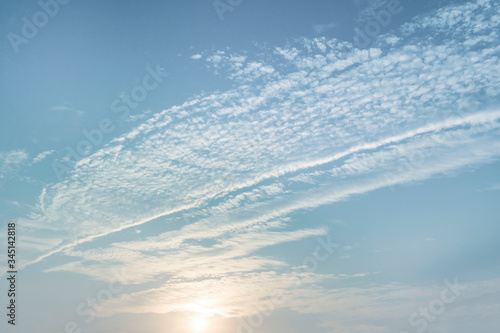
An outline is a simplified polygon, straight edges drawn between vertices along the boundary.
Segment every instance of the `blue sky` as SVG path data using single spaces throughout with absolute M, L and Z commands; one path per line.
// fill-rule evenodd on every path
M 4 1 L 0 6 L 1 54 L 0 73 L 0 217 L 5 235 L 9 220 L 17 223 L 19 274 L 18 318 L 15 328 L 1 321 L 2 332 L 214 332 L 326 332 L 457 332 L 491 332 L 499 330 L 500 267 L 499 263 L 500 135 L 500 4 L 492 0 L 446 1 L 372 0 L 340 1 L 80 1 Z M 0 262 L 6 268 L 6 254 Z

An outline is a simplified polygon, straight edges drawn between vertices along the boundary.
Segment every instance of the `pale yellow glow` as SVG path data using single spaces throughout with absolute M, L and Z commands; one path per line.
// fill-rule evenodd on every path
M 208 322 L 206 317 L 198 316 L 200 317 L 195 317 L 193 318 L 191 323 L 192 323 L 193 332 L 197 333 L 201 333 L 206 331 L 207 330 Z

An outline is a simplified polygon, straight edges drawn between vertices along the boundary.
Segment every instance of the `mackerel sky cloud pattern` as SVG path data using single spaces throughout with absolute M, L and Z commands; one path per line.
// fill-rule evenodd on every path
M 79 160 L 62 181 L 44 185 L 28 215 L 20 219 L 23 268 L 42 267 L 43 272 L 76 274 L 90 280 L 111 282 L 116 271 L 125 271 L 128 287 L 105 305 L 99 315 L 99 324 L 124 313 L 173 315 L 177 313 L 197 313 L 223 322 L 259 313 L 259 304 L 273 293 L 279 293 L 281 301 L 272 309 L 276 316 L 290 311 L 319 319 L 317 332 L 389 332 L 415 329 L 408 325 L 408 315 L 437 296 L 444 286 L 414 285 L 396 282 L 361 283 L 381 273 L 370 268 L 338 272 L 302 267 L 320 240 L 333 245 L 331 256 L 348 258 L 359 244 L 343 243 L 331 236 L 337 225 L 297 222 L 303 214 L 379 190 L 393 191 L 400 186 L 453 175 L 496 162 L 500 155 L 500 2 L 491 0 L 455 2 L 422 14 L 375 37 L 367 49 L 358 49 L 352 42 L 325 36 L 337 29 L 338 23 L 317 24 L 312 29 L 318 37 L 300 37 L 279 45 L 256 45 L 253 50 L 205 49 L 182 55 L 201 71 L 231 82 L 230 88 L 200 93 L 160 112 L 146 112 L 131 123 L 132 128 L 113 137 L 90 155 Z M 468 307 L 481 303 L 487 326 L 499 324 L 492 316 L 500 310 L 500 303 L 490 295 L 498 293 L 499 277 L 486 276 L 467 284 L 460 298 L 464 301 L 446 311 L 447 321 L 469 317 Z M 36 164 L 54 157 L 53 149 L 31 156 L 18 150 L 0 153 L 1 176 L 19 164 Z M 265 250 L 291 246 L 307 241 L 311 248 L 296 258 Z M 246 10 L 243 2 L 230 16 Z

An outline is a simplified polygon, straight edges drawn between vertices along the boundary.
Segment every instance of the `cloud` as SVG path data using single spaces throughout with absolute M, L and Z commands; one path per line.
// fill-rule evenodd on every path
M 191 59 L 198 60 L 202 58 L 202 55 L 200 54 L 194 54 L 196 55 L 192 55 L 191 58 Z
M 335 28 L 340 24 L 336 23 L 329 23 L 327 24 L 317 24 L 313 26 L 313 30 L 318 34 L 321 34 Z
M 374 11 L 381 9 L 386 6 L 392 0 L 376 0 L 368 1 L 365 6 L 365 4 L 361 3 L 364 1 L 362 0 L 355 0 L 354 2 L 356 6 L 360 8 L 360 11 L 358 15 L 358 22 L 362 23 L 367 21 L 368 20 L 373 20 L 373 15 Z
M 267 80 L 273 77 L 273 73 L 275 72 L 275 68 L 268 64 L 256 61 L 247 61 L 247 56 L 236 54 L 228 54 L 223 51 L 218 51 L 207 58 L 207 61 L 210 66 L 215 69 L 215 73 L 219 74 L 223 71 L 229 71 L 229 79 L 242 83 L 246 83 L 254 81 L 257 79 L 263 79 Z
M 0 163 L 1 163 L 5 166 L 14 166 L 22 163 L 27 160 L 28 156 L 23 150 L 12 150 L 14 151 L 4 152 L 0 152 Z
M 278 60 L 254 61 L 245 56 L 217 52 L 207 60 L 213 64 L 231 63 L 228 77 L 236 80 L 247 75 L 252 79 L 265 68 L 276 68 L 261 85 L 250 86 L 245 83 L 232 90 L 201 96 L 152 116 L 145 122 L 92 155 L 78 162 L 70 177 L 62 183 L 49 186 L 39 204 L 39 212 L 34 212 L 35 225 L 76 234 L 80 240 L 105 235 L 176 213 L 187 207 L 202 207 L 217 197 L 223 198 L 233 191 L 251 187 L 269 179 L 276 179 L 288 174 L 305 178 L 299 174 L 368 150 L 375 150 L 426 135 L 430 141 L 436 133 L 462 126 L 471 126 L 470 136 L 477 132 L 492 136 L 498 123 L 496 112 L 483 112 L 485 101 L 494 101 L 498 92 L 490 89 L 477 104 L 477 92 L 497 85 L 498 60 L 491 62 L 489 55 L 497 46 L 498 36 L 481 49 L 447 41 L 437 47 L 430 43 L 385 45 L 382 40 L 380 49 L 359 50 L 344 42 L 324 38 L 304 39 L 289 48 L 273 48 L 269 50 Z M 395 146 L 390 155 L 396 169 L 407 152 Z M 462 24 L 477 25 L 476 34 L 482 35 L 486 25 L 479 19 L 467 21 Z M 348 172 L 348 165 L 330 171 L 349 175 L 357 183 L 356 172 Z M 360 168 L 374 152 L 361 161 L 349 164 L 351 168 Z M 389 164 L 390 177 L 407 181 L 405 176 L 399 177 Z M 447 142 L 430 143 L 438 149 L 447 147 Z M 499 8 L 484 5 L 484 11 L 493 12 Z M 491 145 L 488 154 L 494 157 L 496 146 Z M 441 22 L 438 26 L 436 34 L 441 34 Z M 420 32 L 412 25 L 415 35 Z M 476 38 L 471 31 L 469 39 Z M 471 68 L 464 73 L 462 68 Z
M 40 153 L 34 158 L 31 164 L 35 164 L 42 161 L 44 159 L 48 156 L 55 152 L 55 150 L 49 150 Z
M 213 70 L 235 83 L 231 90 L 200 94 L 182 104 L 152 115 L 134 128 L 77 163 L 66 180 L 46 186 L 39 198 L 37 207 L 28 218 L 21 220 L 27 236 L 42 232 L 51 241 L 41 244 L 26 236 L 23 257 L 31 263 L 38 263 L 57 253 L 67 262 L 47 267 L 47 271 L 71 271 L 106 281 L 111 269 L 126 268 L 136 289 L 112 302 L 108 314 L 124 311 L 160 312 L 216 309 L 217 314 L 225 316 L 252 314 L 250 305 L 276 290 L 282 290 L 290 307 L 302 313 L 353 309 L 365 303 L 361 313 L 374 317 L 385 307 L 395 309 L 390 297 L 409 298 L 414 291 L 410 287 L 386 285 L 370 289 L 335 289 L 322 287 L 336 279 L 359 279 L 373 272 L 364 272 L 348 276 L 303 272 L 297 274 L 303 283 L 297 291 L 281 281 L 292 265 L 283 258 L 263 256 L 261 249 L 311 237 L 321 237 L 329 231 L 325 228 L 294 225 L 292 215 L 298 211 L 311 209 L 381 188 L 440 176 L 495 160 L 500 156 L 499 59 L 491 56 L 498 52 L 499 4 L 484 0 L 453 6 L 416 19 L 393 33 L 381 36 L 369 50 L 359 50 L 348 42 L 324 38 L 303 38 L 288 46 L 271 46 L 258 51 L 265 56 L 217 51 L 202 58 Z M 451 30 L 459 34 L 456 38 L 448 38 Z M 155 225 L 154 233 L 148 231 L 147 225 Z M 361 295 L 351 301 L 348 295 Z M 140 234 L 132 232 L 142 225 Z
M 128 122 L 135 122 L 141 119 L 147 118 L 147 117 L 151 115 L 152 111 L 150 110 L 146 110 L 139 114 L 135 115 L 131 115 L 125 120 Z
M 0 179 L 4 178 L 8 174 L 16 170 L 25 163 L 28 158 L 28 154 L 23 150 L 11 150 L 13 151 L 0 152 Z
M 496 183 L 491 185 L 485 190 L 493 191 L 500 190 L 500 183 Z
M 85 112 L 74 108 L 73 107 L 63 106 L 53 106 L 52 108 L 51 106 L 51 111 L 62 112 L 76 113 L 79 116 L 81 116 L 85 114 Z

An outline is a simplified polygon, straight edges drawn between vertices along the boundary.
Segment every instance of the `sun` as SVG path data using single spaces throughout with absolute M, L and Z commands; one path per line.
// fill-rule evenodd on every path
M 206 329 L 208 325 L 207 319 L 204 317 L 198 316 L 200 317 L 197 317 L 193 318 L 191 323 L 193 330 L 194 333 L 200 333 L 205 332 Z

